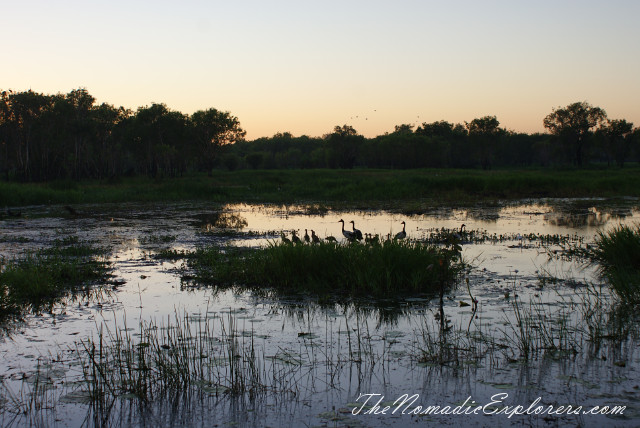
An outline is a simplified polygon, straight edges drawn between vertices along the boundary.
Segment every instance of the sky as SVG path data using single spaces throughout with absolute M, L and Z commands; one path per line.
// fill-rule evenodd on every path
M 471 1 L 389 0 L 320 0 L 227 0 L 135 1 L 0 0 L 2 53 L 0 57 L 0 89 L 57 94 L 84 87 L 99 102 L 132 109 L 158 102 L 186 114 L 210 108 L 229 112 L 240 120 L 249 140 L 282 132 L 316 137 L 331 132 L 336 125 L 350 125 L 367 138 L 393 131 L 395 125 L 428 123 L 443 120 L 458 124 L 488 115 L 497 117 L 502 127 L 518 132 L 544 132 L 542 121 L 553 110 L 581 100 L 604 109 L 611 119 L 625 119 L 640 127 L 640 1 L 634 0 L 475 0 Z

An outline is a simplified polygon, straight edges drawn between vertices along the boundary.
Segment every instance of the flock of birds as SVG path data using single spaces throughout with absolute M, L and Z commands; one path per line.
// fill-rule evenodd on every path
M 357 241 L 361 241 L 364 239 L 365 243 L 373 244 L 380 241 L 379 235 L 367 234 L 363 235 L 361 231 L 355 227 L 355 222 L 351 219 L 352 230 L 345 229 L 345 221 L 341 218 L 338 222 L 342 223 L 342 234 L 349 242 Z M 316 244 L 321 242 L 321 238 L 319 238 L 314 230 L 311 230 L 311 235 L 308 234 L 309 229 L 305 229 L 305 235 L 301 238 L 297 236 L 297 232 L 293 229 L 291 239 L 287 238 L 284 232 L 281 232 L 281 238 L 284 243 L 292 243 L 296 244 L 305 243 L 312 243 Z M 407 235 L 406 230 L 406 222 L 402 220 L 403 230 L 395 234 L 394 239 L 399 240 L 405 239 Z M 323 240 L 330 242 L 335 242 L 338 240 L 333 236 L 328 236 Z M 389 234 L 386 239 L 391 239 L 391 235 Z

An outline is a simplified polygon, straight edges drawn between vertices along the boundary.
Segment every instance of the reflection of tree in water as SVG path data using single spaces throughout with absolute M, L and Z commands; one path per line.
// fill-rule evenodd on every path
M 620 220 L 632 215 L 632 207 L 618 206 L 604 206 L 600 207 L 577 204 L 567 204 L 563 205 L 556 205 L 551 207 L 551 212 L 544 215 L 545 221 L 554 226 L 577 227 L 598 227 L 603 226 L 612 220 Z
M 234 213 L 214 212 L 216 213 L 210 213 L 198 216 L 198 223 L 207 230 L 222 229 L 234 229 L 238 230 L 247 227 L 248 223 L 245 217 Z

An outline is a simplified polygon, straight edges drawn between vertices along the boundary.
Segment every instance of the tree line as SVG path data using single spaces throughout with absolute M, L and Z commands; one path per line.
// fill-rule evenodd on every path
M 176 176 L 193 172 L 210 172 L 215 168 L 233 169 L 312 168 L 420 168 L 431 167 L 480 168 L 563 165 L 572 164 L 579 167 L 594 161 L 623 166 L 626 161 L 637 161 L 639 154 L 640 131 L 624 119 L 609 119 L 603 109 L 581 102 L 553 110 L 542 122 L 549 133 L 524 134 L 503 129 L 495 116 L 487 116 L 460 124 L 441 121 L 414 126 L 406 124 L 397 125 L 393 132 L 367 139 L 349 125 L 336 126 L 332 132 L 320 137 L 294 136 L 287 132 L 248 141 L 237 117 L 212 108 L 187 115 L 169 109 L 164 103 L 141 107 L 134 111 L 104 103 L 98 104 L 86 89 L 76 89 L 66 94 L 46 95 L 29 90 L 24 92 L 0 91 L 0 175 L 6 179 L 37 181 L 60 179 L 110 178 L 123 175 Z
M 228 169 L 242 168 L 267 169 L 296 168 L 352 168 L 357 167 L 380 168 L 478 168 L 573 165 L 579 167 L 592 162 L 604 163 L 621 167 L 628 161 L 637 161 L 640 156 L 640 130 L 624 119 L 608 119 L 604 110 L 579 101 L 564 108 L 554 109 L 544 120 L 544 126 L 550 132 L 529 134 L 510 131 L 502 128 L 496 116 L 486 116 L 461 124 L 439 121 L 414 126 L 409 124 L 396 125 L 393 132 L 367 139 L 349 125 L 336 126 L 333 132 L 317 138 L 305 136 L 295 137 L 289 133 L 278 133 L 271 137 L 247 141 L 239 141 L 228 147 L 221 159 Z
M 5 91 L 0 92 L 0 173 L 4 178 L 31 181 L 59 179 L 107 178 L 122 175 L 177 176 L 191 171 L 210 170 L 215 166 L 220 147 L 243 139 L 245 134 L 238 119 L 229 113 L 211 109 L 198 111 L 189 116 L 169 109 L 164 103 L 141 107 L 134 111 L 104 103 L 98 105 L 86 89 L 76 89 L 67 94 L 47 95 L 30 91 L 21 92 Z

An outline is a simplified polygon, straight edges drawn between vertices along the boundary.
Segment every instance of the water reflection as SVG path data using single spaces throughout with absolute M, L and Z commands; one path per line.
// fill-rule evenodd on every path
M 207 231 L 212 231 L 218 229 L 242 229 L 248 226 L 247 219 L 242 215 L 231 212 L 215 212 L 211 213 L 194 215 L 194 224 L 199 227 Z M 225 211 L 229 210 L 229 207 L 224 207 Z

